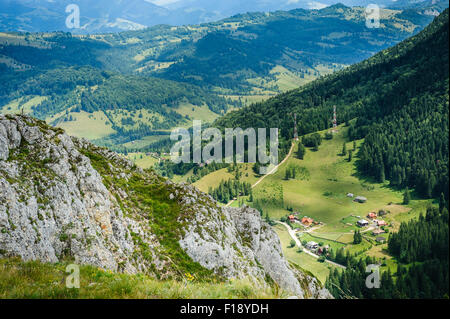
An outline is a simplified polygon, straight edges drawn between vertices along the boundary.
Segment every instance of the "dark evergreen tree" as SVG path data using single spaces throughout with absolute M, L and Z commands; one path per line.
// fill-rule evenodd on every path
M 410 193 L 408 187 L 406 187 L 403 198 L 403 203 L 404 205 L 408 205 L 410 202 L 411 196 L 410 198 Z

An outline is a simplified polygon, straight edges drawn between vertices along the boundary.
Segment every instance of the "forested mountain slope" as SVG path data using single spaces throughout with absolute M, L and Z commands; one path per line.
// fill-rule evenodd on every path
M 178 126 L 190 126 L 193 118 L 210 122 L 231 108 L 238 108 L 253 101 L 260 101 L 276 94 L 299 86 L 351 63 L 359 61 L 420 31 L 433 17 L 423 9 L 408 9 L 408 15 L 401 9 L 382 9 L 381 14 L 381 27 L 369 29 L 365 25 L 365 8 L 350 8 L 339 4 L 319 10 L 300 10 L 242 14 L 221 21 L 204 24 L 174 27 L 162 25 L 142 30 L 111 34 L 75 36 L 68 33 L 0 33 L 0 113 L 13 113 L 24 112 L 66 129 L 72 134 L 94 140 L 99 144 L 124 150 L 136 141 L 141 142 L 145 137 L 159 135 L 158 140 L 172 128 Z
M 449 155 L 448 142 L 449 137 L 448 74 L 449 59 L 448 50 L 448 8 L 419 34 L 362 62 L 330 76 L 326 76 L 303 87 L 278 96 L 263 103 L 257 103 L 238 111 L 233 112 L 217 121 L 215 125 L 223 127 L 279 127 L 283 138 L 289 139 L 293 134 L 291 113 L 297 112 L 299 135 L 330 128 L 333 105 L 337 106 L 339 123 L 357 118 L 356 122 L 352 123 L 349 134 L 352 139 L 367 137 L 360 151 L 360 167 L 363 172 L 381 181 L 388 178 L 393 185 L 415 187 L 419 194 L 429 197 L 439 195 L 442 191 L 448 198 L 448 159 Z

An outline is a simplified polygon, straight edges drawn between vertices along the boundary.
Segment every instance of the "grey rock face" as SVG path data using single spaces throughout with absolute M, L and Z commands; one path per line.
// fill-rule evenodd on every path
M 104 179 L 93 167 L 90 159 L 81 151 L 93 147 L 88 141 L 71 138 L 58 129 L 51 129 L 43 123 L 25 116 L 0 116 L 0 257 L 19 256 L 25 260 L 40 260 L 46 262 L 57 262 L 68 256 L 74 258 L 77 263 L 94 265 L 101 268 L 130 273 L 142 272 L 164 278 L 167 266 L 161 246 L 145 218 L 140 217 L 144 213 L 125 211 L 118 200 L 126 201 L 129 195 L 125 190 L 115 185 L 105 186 Z M 271 227 L 261 220 L 259 212 L 250 208 L 222 208 L 209 196 L 188 185 L 178 185 L 166 180 L 165 185 L 169 193 L 168 199 L 179 205 L 181 213 L 179 219 L 183 227 L 179 244 L 192 260 L 226 278 L 249 278 L 254 281 L 256 287 L 266 285 L 267 275 L 283 288 L 299 297 L 326 298 L 330 297 L 316 280 L 291 267 L 283 257 L 278 237 Z M 110 170 L 125 180 L 130 178 L 126 170 L 133 168 L 139 174 L 145 173 L 117 154 L 106 150 L 100 150 L 97 154 L 106 159 Z M 145 257 L 133 239 L 138 237 L 147 248 Z

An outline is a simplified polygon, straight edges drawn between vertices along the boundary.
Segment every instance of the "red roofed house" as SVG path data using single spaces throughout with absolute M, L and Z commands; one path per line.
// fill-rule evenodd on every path
M 385 226 L 388 224 L 383 220 L 378 220 L 377 223 L 378 226 Z
M 289 215 L 289 217 L 288 217 L 291 222 L 293 222 L 295 220 L 295 216 L 293 215 Z
M 375 219 L 377 216 L 378 215 L 374 212 L 372 212 L 368 214 L 367 217 L 371 219 Z
M 310 226 L 314 221 L 312 218 L 304 217 L 303 217 L 301 221 L 302 224 L 306 226 Z

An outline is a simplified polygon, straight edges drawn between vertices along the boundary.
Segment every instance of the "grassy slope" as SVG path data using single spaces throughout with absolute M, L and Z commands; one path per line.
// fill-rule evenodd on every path
M 129 153 L 126 157 L 138 166 L 144 169 L 153 168 L 154 164 L 158 162 L 158 159 L 150 155 L 145 155 L 147 154 L 140 152 L 136 152 L 138 153 Z
M 89 113 L 83 111 L 76 113 L 68 113 L 73 117 L 74 121 L 61 122 L 56 126 L 63 128 L 69 135 L 87 139 L 91 140 L 105 137 L 116 132 L 112 127 L 111 123 L 106 116 L 104 112 L 100 111 Z M 49 122 L 53 121 L 51 117 L 48 121 Z
M 209 187 L 215 188 L 218 187 L 221 181 L 224 180 L 234 179 L 234 172 L 229 173 L 227 168 L 225 168 L 211 173 L 205 176 L 198 181 L 192 184 L 200 190 L 204 192 L 208 192 Z M 252 169 L 253 164 L 244 163 L 239 165 L 239 169 L 242 174 L 242 180 L 251 183 L 252 185 L 259 179 L 255 174 Z
M 352 162 L 347 162 L 347 156 L 340 156 L 347 129 L 341 126 L 338 133 L 334 136 L 333 140 L 324 140 L 316 153 L 308 149 L 304 160 L 295 159 L 295 152 L 278 170 L 275 174 L 269 176 L 254 189 L 256 199 L 259 193 L 271 184 L 276 183 L 283 185 L 284 203 L 305 215 L 312 217 L 327 224 L 319 230 L 323 232 L 331 232 L 334 227 L 336 231 L 341 231 L 340 223 L 345 229 L 345 224 L 340 222 L 342 218 L 348 217 L 349 215 L 364 216 L 373 211 L 390 206 L 395 210 L 402 201 L 402 191 L 393 189 L 386 183 L 382 184 L 373 182 L 358 175 L 356 168 L 357 155 L 353 156 Z M 307 168 L 310 178 L 302 180 L 285 180 L 285 169 L 290 165 Z M 269 207 L 268 211 L 273 218 L 278 218 L 286 214 L 286 210 L 280 207 Z M 365 196 L 369 200 L 364 204 L 359 204 L 346 197 L 346 193 L 352 193 L 356 196 Z M 347 151 L 353 148 L 352 143 L 346 143 Z M 361 140 L 357 142 L 358 148 L 362 141 Z M 398 205 L 388 205 L 390 203 Z
M 352 253 L 361 253 L 379 258 L 386 257 L 386 265 L 392 269 L 396 268 L 395 262 L 384 250 L 388 244 L 376 245 L 365 239 L 361 244 L 353 245 L 353 230 L 358 229 L 355 225 L 358 216 L 363 217 L 370 212 L 382 209 L 391 211 L 384 218 L 392 227 L 388 228 L 391 232 L 397 230 L 401 222 L 418 217 L 432 201 L 413 199 L 408 206 L 402 205 L 403 191 L 391 188 L 387 182 L 383 184 L 373 182 L 358 175 L 356 165 L 358 158 L 355 151 L 352 161 L 348 163 L 347 156 L 341 156 L 342 147 L 346 137 L 347 127 L 340 126 L 339 131 L 332 140 L 324 140 L 316 153 L 309 148 L 303 161 L 298 159 L 295 152 L 278 170 L 275 174 L 268 176 L 253 189 L 255 200 L 259 198 L 267 198 L 282 187 L 284 200 L 284 207 L 277 205 L 267 205 L 263 207 L 264 212 L 268 212 L 272 218 L 277 219 L 289 213 L 286 207 L 290 207 L 304 215 L 309 216 L 326 224 L 317 228 L 310 234 L 304 234 L 304 239 L 329 244 L 333 247 L 344 247 Z M 283 243 L 283 250 L 287 258 L 321 278 L 326 275 L 322 265 L 305 254 L 298 254 L 295 248 L 287 248 L 290 241 L 280 229 L 275 228 Z M 202 190 L 207 191 L 208 187 L 214 187 L 218 185 L 226 172 L 226 169 L 207 175 L 194 184 Z M 293 165 L 305 168 L 309 173 L 309 177 L 303 179 L 289 180 L 284 180 L 286 168 Z M 369 198 L 366 204 L 359 204 L 346 197 L 349 192 Z M 247 178 L 244 173 L 240 180 L 255 183 L 256 177 L 251 173 Z M 370 240 L 374 239 L 370 232 L 363 234 Z M 353 143 L 346 143 L 347 150 L 353 149 Z M 357 148 L 364 141 L 360 139 L 357 143 Z M 232 206 L 239 206 L 239 201 L 235 201 Z M 352 222 L 353 226 L 345 225 Z M 250 168 L 250 164 L 244 164 Z
M 159 281 L 144 275 L 131 275 L 111 273 L 91 266 L 80 266 L 80 289 L 66 289 L 66 279 L 70 272 L 65 273 L 68 263 L 49 264 L 37 262 L 23 262 L 18 259 L 9 259 L 0 259 L 0 299 L 18 298 L 69 299 L 75 298 L 80 299 L 161 299 L 217 299 L 248 298 L 255 299 L 262 298 L 267 299 L 288 297 L 285 293 L 279 290 L 265 289 L 255 290 L 250 282 L 245 280 L 216 283 L 200 283 L 186 279 L 182 281 L 169 280 L 165 281 Z

